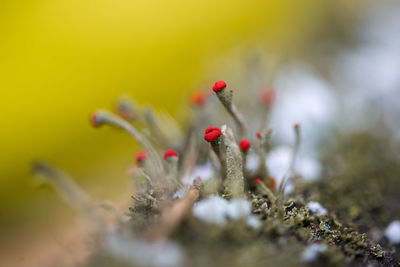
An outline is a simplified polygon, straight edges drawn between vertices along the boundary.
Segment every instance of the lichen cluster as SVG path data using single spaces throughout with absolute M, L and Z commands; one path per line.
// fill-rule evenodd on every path
M 117 103 L 116 114 L 105 111 L 94 113 L 90 120 L 95 127 L 107 124 L 121 128 L 133 136 L 144 149 L 136 156 L 136 168 L 132 175 L 137 186 L 132 196 L 133 201 L 125 219 L 119 219 L 117 230 L 110 230 L 97 205 L 87 196 L 63 173 L 46 164 L 36 164 L 35 172 L 50 181 L 68 203 L 72 204 L 91 220 L 95 219 L 100 238 L 95 251 L 85 265 L 92 266 L 289 266 L 395 266 L 398 262 L 399 255 L 378 230 L 400 214 L 396 189 L 390 183 L 399 183 L 395 177 L 400 171 L 400 161 L 388 149 L 387 133 L 374 137 L 365 133 L 353 136 L 338 137 L 334 143 L 325 147 L 323 160 L 325 171 L 322 179 L 312 182 L 305 182 L 295 168 L 301 139 L 301 124 L 293 124 L 293 154 L 291 163 L 284 177 L 280 177 L 278 185 L 275 178 L 269 176 L 269 170 L 265 160 L 271 148 L 272 128 L 266 127 L 248 129 L 248 123 L 233 102 L 233 90 L 228 90 L 225 82 L 219 80 L 212 89 L 227 112 L 214 114 L 217 120 L 233 122 L 234 128 L 226 125 L 218 127 L 207 124 L 207 94 L 197 93 L 190 98 L 194 106 L 194 118 L 185 131 L 173 130 L 171 126 L 165 127 L 150 109 L 146 108 L 142 116 L 134 103 L 124 99 Z M 225 204 L 220 207 L 215 205 L 210 207 L 210 219 L 204 220 L 192 212 L 192 207 L 212 198 Z M 263 105 L 262 120 L 266 120 L 275 98 L 274 90 L 268 87 L 268 93 L 263 92 L 260 100 Z M 209 163 L 213 178 L 193 177 L 193 168 Z M 250 147 L 259 160 L 255 169 L 248 168 L 247 164 Z M 294 192 L 284 192 L 287 183 L 295 187 Z M 225 218 L 218 220 L 220 214 L 230 214 Z M 319 202 L 311 208 L 310 200 Z M 220 208 L 233 210 L 221 212 Z M 164 152 L 164 159 L 159 155 Z

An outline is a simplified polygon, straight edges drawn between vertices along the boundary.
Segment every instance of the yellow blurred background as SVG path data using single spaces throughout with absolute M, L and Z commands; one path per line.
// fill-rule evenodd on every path
M 59 224 L 68 223 L 72 211 L 60 202 L 52 190 L 38 188 L 29 173 L 31 161 L 37 158 L 46 159 L 71 173 L 81 186 L 97 198 L 124 199 L 129 202 L 130 183 L 125 170 L 132 160 L 133 152 L 137 149 L 136 144 L 125 134 L 108 128 L 93 130 L 88 123 L 88 115 L 97 108 L 111 108 L 116 98 L 122 93 L 130 93 L 140 104 L 147 103 L 174 114 L 189 90 L 194 89 L 200 84 L 210 84 L 215 79 L 224 79 L 219 74 L 229 72 L 229 60 L 235 50 L 250 51 L 255 47 L 285 57 L 297 55 L 315 39 L 329 29 L 333 14 L 354 11 L 358 1 L 282 0 L 216 0 L 189 1 L 131 0 L 97 1 L 73 0 L 43 0 L 23 1 L 1 0 L 0 7 L 0 108 L 1 115 L 0 148 L 0 237 L 10 242 L 2 242 L 3 247 L 13 242 L 26 244 L 36 236 Z

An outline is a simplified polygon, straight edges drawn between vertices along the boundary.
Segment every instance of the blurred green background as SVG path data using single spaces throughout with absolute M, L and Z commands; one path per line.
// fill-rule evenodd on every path
M 125 134 L 108 128 L 97 130 L 90 127 L 87 116 L 96 108 L 111 108 L 116 98 L 122 93 L 130 93 L 140 104 L 149 103 L 157 109 L 166 110 L 174 114 L 189 91 L 211 83 L 215 79 L 225 79 L 219 74 L 229 72 L 229 61 L 238 48 L 242 51 L 261 49 L 282 57 L 300 56 L 314 41 L 330 32 L 341 19 L 349 19 L 359 6 L 358 1 L 280 0 L 239 1 L 235 0 L 212 1 L 208 0 L 199 1 L 117 0 L 113 1 L 51 0 L 17 1 L 1 0 L 0 5 L 0 95 L 1 126 L 0 137 L 0 235 L 3 240 L 26 241 L 56 224 L 68 223 L 72 211 L 64 205 L 51 190 L 38 188 L 29 173 L 30 165 L 33 159 L 42 158 L 60 166 L 74 176 L 82 187 L 96 197 L 129 202 L 130 185 L 126 170 L 138 145 Z

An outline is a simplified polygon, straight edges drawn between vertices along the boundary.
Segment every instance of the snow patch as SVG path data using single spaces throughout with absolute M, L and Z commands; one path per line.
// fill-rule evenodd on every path
M 260 161 L 259 156 L 257 154 L 251 153 L 247 155 L 246 160 L 246 168 L 251 171 L 256 171 L 259 165 Z
M 247 226 L 254 228 L 258 228 L 261 224 L 256 216 L 251 215 L 251 204 L 248 200 L 239 198 L 228 201 L 218 196 L 212 196 L 207 199 L 197 202 L 193 207 L 192 211 L 194 216 L 199 219 L 208 223 L 213 223 L 217 224 L 222 225 L 226 224 L 228 220 L 237 220 L 241 218 L 246 218 Z
M 278 146 L 269 153 L 266 162 L 270 172 L 270 175 L 276 179 L 278 184 L 279 184 L 282 179 L 289 169 L 291 162 L 293 154 L 293 149 L 288 146 Z M 322 167 L 320 163 L 315 159 L 311 157 L 300 154 L 297 156 L 295 168 L 298 173 L 306 180 L 315 180 L 319 178 L 322 171 Z
M 314 201 L 310 201 L 308 204 L 308 207 L 310 211 L 318 216 L 321 216 L 327 214 L 327 210 L 318 202 Z
M 148 266 L 177 266 L 183 261 L 183 253 L 180 247 L 175 243 L 168 241 L 165 243 L 152 243 L 152 244 L 130 238 L 120 234 L 113 233 L 107 236 L 107 247 L 110 253 L 114 255 L 116 259 L 121 260 L 133 265 Z
M 328 245 L 320 244 L 311 244 L 307 246 L 307 247 L 303 252 L 301 256 L 301 259 L 306 262 L 311 262 L 316 260 L 319 254 L 320 254 L 326 251 L 328 247 L 326 246 Z
M 211 164 L 212 163 L 207 162 L 207 163 L 202 165 L 198 165 L 194 168 L 192 173 L 183 177 L 182 180 L 183 184 L 190 185 L 192 185 L 194 180 L 198 177 L 200 177 L 203 182 L 208 180 L 212 178 L 213 176 L 213 170 Z
M 385 235 L 390 242 L 394 244 L 400 244 L 400 221 L 396 220 L 397 221 L 392 221 L 386 229 L 385 231 Z
M 259 229 L 257 228 L 261 227 L 261 223 L 259 219 L 255 216 L 253 215 L 249 215 L 247 218 L 246 222 L 247 226 L 252 227 L 250 228 Z

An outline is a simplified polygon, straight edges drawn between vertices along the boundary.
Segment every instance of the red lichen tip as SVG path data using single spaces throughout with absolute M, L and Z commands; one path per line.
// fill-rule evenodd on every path
M 300 127 L 300 123 L 299 122 L 295 122 L 293 125 L 294 128 L 297 129 Z
M 269 188 L 272 190 L 276 190 L 277 184 L 276 179 L 273 177 L 269 177 Z
M 134 121 L 137 117 L 133 110 L 124 103 L 120 103 L 119 105 L 118 103 L 115 110 L 116 114 L 125 119 L 129 121 Z
M 239 145 L 240 149 L 244 152 L 248 151 L 248 149 L 249 149 L 251 145 L 249 141 L 246 139 L 242 139 L 239 143 Z
M 261 138 L 262 136 L 261 137 L 261 132 L 256 132 L 256 137 Z
M 268 87 L 259 92 L 259 97 L 260 103 L 267 107 L 271 107 L 274 104 L 276 96 L 276 92 L 274 88 Z
M 137 152 L 135 156 L 135 160 L 137 164 L 141 164 L 148 156 L 148 155 L 147 151 L 143 150 L 138 152 Z
M 233 90 L 231 88 L 230 92 L 233 93 Z
M 93 112 L 90 116 L 90 122 L 93 127 L 98 127 L 102 124 L 101 123 L 98 118 L 98 114 L 97 112 Z
M 208 127 L 205 131 L 204 139 L 208 142 L 212 142 L 214 141 L 221 136 L 221 130 L 217 127 Z
M 214 92 L 217 92 L 223 90 L 225 87 L 226 89 L 226 84 L 225 82 L 221 80 L 222 81 L 219 81 L 215 82 L 215 83 L 212 89 L 213 89 Z
M 172 149 L 168 149 L 170 150 L 166 150 L 164 154 L 164 159 L 166 160 L 171 157 L 178 157 L 178 153 L 174 150 Z
M 262 179 L 260 178 L 256 178 L 254 182 L 257 186 L 258 185 L 262 182 Z
M 204 106 L 206 102 L 207 94 L 205 91 L 195 91 L 190 94 L 189 99 L 192 105 L 193 104 L 195 106 L 200 107 Z

